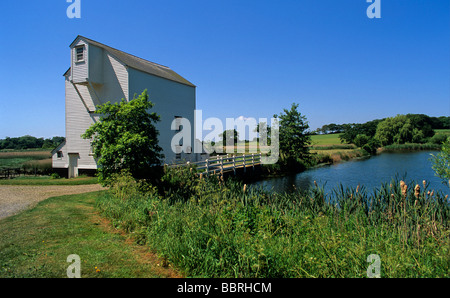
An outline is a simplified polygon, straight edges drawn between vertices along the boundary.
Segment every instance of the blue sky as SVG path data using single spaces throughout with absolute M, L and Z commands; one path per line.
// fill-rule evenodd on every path
M 374 119 L 409 113 L 421 113 L 433 116 L 450 116 L 450 0 L 381 0 L 381 19 L 369 19 L 365 13 L 369 4 L 364 0 L 177 0 L 143 1 L 81 0 L 81 19 L 69 19 L 65 11 L 70 4 L 63 0 L 45 0 L 23 1 L 4 0 L 0 2 L 1 65 L 0 70 L 0 138 L 21 136 L 27 134 L 40 137 L 64 136 L 64 84 L 63 73 L 68 69 L 70 60 L 69 45 L 77 35 L 82 35 L 148 60 L 169 66 L 197 86 L 197 108 L 203 110 L 203 118 L 214 117 L 272 117 L 295 102 L 308 120 L 312 130 L 330 123 L 362 123 Z

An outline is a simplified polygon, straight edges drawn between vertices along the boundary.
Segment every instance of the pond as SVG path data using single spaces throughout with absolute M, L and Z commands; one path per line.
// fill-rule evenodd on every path
M 332 189 L 338 187 L 341 183 L 344 187 L 351 187 L 356 188 L 358 184 L 365 187 L 370 193 L 373 189 L 378 188 L 384 183 L 390 183 L 391 179 L 397 178 L 405 181 L 409 185 L 413 180 L 422 187 L 422 181 L 425 180 L 429 183 L 428 189 L 440 190 L 445 194 L 450 194 L 450 189 L 448 184 L 443 184 L 441 179 L 437 177 L 431 167 L 430 154 L 436 154 L 439 152 L 423 151 L 418 152 L 396 153 L 383 153 L 379 155 L 364 159 L 354 160 L 308 170 L 298 174 L 288 176 L 265 179 L 254 183 L 251 185 L 278 192 L 291 192 L 294 188 L 301 189 L 306 189 L 314 185 L 314 181 L 325 188 L 325 193 L 330 193 Z

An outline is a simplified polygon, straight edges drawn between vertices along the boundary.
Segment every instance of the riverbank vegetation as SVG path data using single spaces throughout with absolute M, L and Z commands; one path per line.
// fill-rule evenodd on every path
M 381 277 L 448 277 L 449 231 L 450 208 L 447 196 L 432 190 L 426 181 L 420 183 L 397 181 L 381 185 L 379 189 L 369 190 L 362 187 L 352 188 L 341 187 L 328 194 L 318 185 L 310 190 L 286 194 L 271 193 L 245 185 L 232 179 L 224 180 L 216 177 L 200 178 L 187 168 L 167 169 L 161 184 L 154 186 L 135 181 L 129 174 L 116 175 L 110 192 L 99 198 L 97 205 L 102 215 L 110 219 L 114 226 L 130 233 L 138 243 L 147 245 L 158 252 L 167 264 L 172 264 L 191 277 L 367 277 L 367 257 L 371 254 L 378 254 L 381 259 Z

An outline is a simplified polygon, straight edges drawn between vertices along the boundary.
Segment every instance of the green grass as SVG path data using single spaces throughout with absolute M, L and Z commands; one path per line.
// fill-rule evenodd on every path
M 53 179 L 49 176 L 40 176 L 32 177 L 26 176 L 17 177 L 12 179 L 0 179 L 0 185 L 75 185 L 98 184 L 98 177 L 93 177 L 81 176 L 76 178 L 68 179 L 63 178 L 59 179 Z
M 35 208 L 0 221 L 0 278 L 10 277 L 31 278 L 65 278 L 68 266 L 72 263 L 67 263 L 67 257 L 72 254 L 78 254 L 81 259 L 81 277 L 85 278 L 104 277 L 118 278 L 125 277 L 161 277 L 165 274 L 160 272 L 160 268 L 147 257 L 148 251 L 127 242 L 126 237 L 105 228 L 104 220 L 97 215 L 94 209 L 95 200 L 104 193 L 95 192 L 86 194 L 66 196 L 51 198 L 38 204 Z
M 383 185 L 374 192 L 364 189 L 336 189 L 333 197 L 326 195 L 321 187 L 289 194 L 268 193 L 260 189 L 248 188 L 244 190 L 242 184 L 231 180 L 221 181 L 216 178 L 198 179 L 185 170 L 180 169 L 168 172 L 164 179 L 169 185 L 162 194 L 154 189 L 144 193 L 139 191 L 143 185 L 123 176 L 110 192 L 99 198 L 98 207 L 102 214 L 110 219 L 114 226 L 128 231 L 136 240 L 157 250 L 159 254 L 192 277 L 262 277 L 275 278 L 298 277 L 367 277 L 367 257 L 371 254 L 378 254 L 381 258 L 381 277 L 449 277 L 448 264 L 449 246 L 449 223 L 450 211 L 447 199 L 441 194 L 428 192 L 428 186 L 422 187 L 416 197 L 412 181 L 407 192 L 403 193 L 399 183 L 393 180 L 392 185 Z
M 339 146 L 343 146 L 347 145 L 348 147 L 348 144 L 342 144 L 340 139 L 339 138 L 339 134 L 327 134 L 325 135 L 312 135 L 311 137 L 312 143 L 312 147 L 326 147 Z

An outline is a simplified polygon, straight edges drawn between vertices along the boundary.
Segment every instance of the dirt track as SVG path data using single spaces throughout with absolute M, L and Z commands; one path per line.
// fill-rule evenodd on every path
M 0 185 L 0 219 L 13 215 L 28 208 L 34 207 L 37 203 L 50 197 L 65 195 L 82 193 L 102 190 L 101 186 L 97 184 L 91 185 L 63 186 L 18 186 Z

